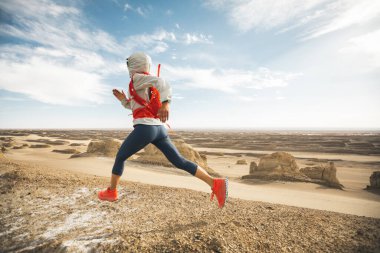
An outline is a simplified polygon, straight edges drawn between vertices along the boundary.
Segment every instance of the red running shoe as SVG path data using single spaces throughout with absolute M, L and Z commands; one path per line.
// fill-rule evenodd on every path
M 98 198 L 101 200 L 111 201 L 116 201 L 118 198 L 118 194 L 116 189 L 112 190 L 108 187 L 106 190 L 98 192 Z
M 213 199 L 214 195 L 216 195 L 218 202 L 219 208 L 223 208 L 228 197 L 228 178 L 224 178 L 226 179 L 214 179 L 213 184 L 211 196 L 211 202 Z

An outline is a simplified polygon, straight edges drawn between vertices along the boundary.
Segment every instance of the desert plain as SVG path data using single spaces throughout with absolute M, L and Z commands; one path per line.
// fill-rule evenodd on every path
M 181 140 L 188 144 L 201 155 L 215 174 L 229 178 L 229 198 L 223 210 L 218 208 L 216 202 L 210 202 L 210 188 L 203 182 L 180 170 L 158 164 L 139 162 L 140 152 L 126 161 L 125 169 L 119 189 L 120 197 L 117 202 L 99 202 L 96 192 L 107 187 L 114 159 L 110 156 L 95 155 L 72 158 L 73 155 L 87 153 L 90 142 L 111 139 L 121 143 L 130 131 L 118 130 L 0 130 L 2 152 L 0 159 L 1 214 L 0 221 L 0 252 L 380 252 L 380 192 L 373 189 L 366 189 L 373 172 L 380 171 L 380 133 L 375 131 L 360 132 L 284 131 L 228 131 L 194 130 L 170 131 L 171 140 Z M 299 168 L 334 162 L 336 169 L 336 176 L 343 188 L 339 189 L 316 183 L 279 180 L 241 179 L 249 173 L 251 161 L 259 164 L 262 156 L 280 151 L 293 155 Z

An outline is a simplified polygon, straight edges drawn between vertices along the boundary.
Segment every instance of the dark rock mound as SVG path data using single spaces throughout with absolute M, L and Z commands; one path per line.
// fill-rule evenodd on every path
M 60 153 L 65 154 L 79 154 L 80 152 L 78 150 L 74 149 L 66 149 L 60 150 L 54 149 L 52 152 Z
M 239 165 L 247 165 L 247 161 L 244 159 L 240 159 L 238 160 L 237 160 L 236 164 Z
M 367 190 L 373 190 L 379 193 L 380 193 L 380 171 L 374 171 L 370 177 L 369 179 L 370 183 L 370 185 L 367 185 Z
M 72 155 L 70 158 L 87 157 L 92 157 L 96 156 L 115 157 L 121 145 L 122 144 L 118 141 L 113 139 L 104 139 L 106 140 L 95 141 L 91 141 L 88 146 L 86 152 Z
M 52 147 L 50 145 L 46 144 L 34 144 L 29 147 L 31 148 L 47 148 Z

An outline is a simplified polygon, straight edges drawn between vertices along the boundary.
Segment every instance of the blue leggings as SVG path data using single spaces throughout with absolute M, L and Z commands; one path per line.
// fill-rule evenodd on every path
M 163 125 L 147 125 L 139 124 L 134 126 L 134 129 L 123 142 L 116 156 L 115 162 L 112 170 L 112 174 L 121 176 L 123 172 L 124 168 L 124 164 L 125 160 L 143 148 L 150 143 L 156 146 L 166 157 L 175 167 L 182 169 L 188 172 L 193 175 L 195 175 L 197 168 L 197 164 L 194 163 L 183 158 L 174 145 L 172 144 L 165 128 Z

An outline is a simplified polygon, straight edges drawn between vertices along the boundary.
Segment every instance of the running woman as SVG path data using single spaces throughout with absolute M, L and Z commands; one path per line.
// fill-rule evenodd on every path
M 172 143 L 168 135 L 164 123 L 169 119 L 169 105 L 171 97 L 171 88 L 167 82 L 163 79 L 149 74 L 151 66 L 151 58 L 143 52 L 137 52 L 127 58 L 127 64 L 130 78 L 131 78 L 128 91 L 128 99 L 123 90 L 113 89 L 114 96 L 118 99 L 125 108 L 132 110 L 133 114 L 133 130 L 127 137 L 122 144 L 116 156 L 112 171 L 110 186 L 105 190 L 98 192 L 99 200 L 114 201 L 118 200 L 117 186 L 124 169 L 124 161 L 150 143 L 157 147 L 175 167 L 184 170 L 208 184 L 211 188 L 211 201 L 216 194 L 219 207 L 223 207 L 228 196 L 228 178 L 212 178 L 205 170 L 198 165 L 184 158 Z

